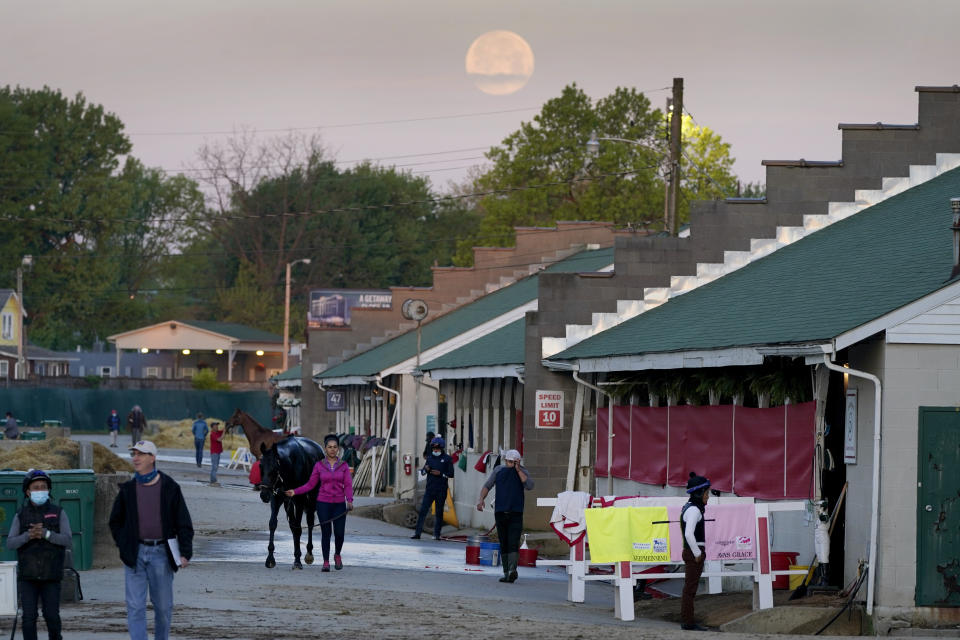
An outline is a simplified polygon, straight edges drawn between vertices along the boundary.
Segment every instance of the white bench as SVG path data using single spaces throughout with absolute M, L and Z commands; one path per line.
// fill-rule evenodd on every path
M 615 618 L 627 621 L 634 620 L 633 588 L 638 576 L 648 576 L 653 579 L 684 578 L 683 572 L 650 574 L 634 573 L 634 567 L 656 566 L 663 563 L 638 563 L 625 561 L 613 563 L 614 574 L 589 574 L 589 566 L 610 566 L 612 563 L 592 563 L 586 559 L 585 536 L 570 548 L 570 558 L 563 560 L 537 560 L 538 565 L 565 567 L 568 575 L 567 601 L 581 603 L 585 601 L 585 585 L 587 581 L 600 580 L 613 580 L 615 589 Z M 759 593 L 759 609 L 773 608 L 772 586 L 774 577 L 782 575 L 807 574 L 807 570 L 772 570 L 768 533 L 770 512 L 805 510 L 805 503 L 801 501 L 786 502 L 755 504 L 756 522 L 757 557 L 753 561 L 753 571 L 729 570 L 723 561 L 707 561 L 702 577 L 707 578 L 709 593 L 721 593 L 723 577 L 751 576 L 757 584 Z M 556 498 L 537 498 L 537 507 L 556 507 Z M 721 498 L 723 504 L 753 502 L 752 498 Z M 676 502 L 686 502 L 686 498 L 663 498 L 663 506 Z

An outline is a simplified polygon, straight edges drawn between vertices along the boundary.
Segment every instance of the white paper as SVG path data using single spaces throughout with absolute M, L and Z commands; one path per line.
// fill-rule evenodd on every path
M 181 561 L 180 549 L 178 539 L 174 537 L 167 540 L 168 545 L 177 564 L 180 565 Z

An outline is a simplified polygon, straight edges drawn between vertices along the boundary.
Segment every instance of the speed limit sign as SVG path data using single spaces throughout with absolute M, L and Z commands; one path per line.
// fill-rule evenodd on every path
M 563 391 L 540 390 L 536 390 L 535 402 L 536 428 L 540 428 L 559 429 L 563 427 Z

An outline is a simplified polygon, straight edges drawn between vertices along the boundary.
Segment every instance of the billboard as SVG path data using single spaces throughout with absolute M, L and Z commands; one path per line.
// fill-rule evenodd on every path
M 350 326 L 351 309 L 392 309 L 392 292 L 387 289 L 320 289 L 310 291 L 308 311 L 308 327 L 313 329 L 320 328 L 342 328 Z

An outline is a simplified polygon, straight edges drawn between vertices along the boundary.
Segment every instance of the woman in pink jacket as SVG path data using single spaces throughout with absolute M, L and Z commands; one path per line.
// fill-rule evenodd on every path
M 325 457 L 316 463 L 307 483 L 295 489 L 285 491 L 285 495 L 290 496 L 307 493 L 319 483 L 316 514 L 321 528 L 321 547 L 324 560 L 322 569 L 325 573 L 330 571 L 329 559 L 331 530 L 333 531 L 335 544 L 334 563 L 337 570 L 343 569 L 341 554 L 344 538 L 346 512 L 353 509 L 353 495 L 351 475 L 349 465 L 339 458 L 339 444 L 337 436 L 330 434 L 324 438 Z

